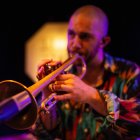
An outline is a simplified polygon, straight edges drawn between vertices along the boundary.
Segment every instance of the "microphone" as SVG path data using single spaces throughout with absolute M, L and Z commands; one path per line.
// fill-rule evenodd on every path
M 0 103 L 0 123 L 7 121 L 11 119 L 15 116 L 28 105 L 31 103 L 31 99 L 27 90 L 25 90 L 13 96 L 6 99 Z

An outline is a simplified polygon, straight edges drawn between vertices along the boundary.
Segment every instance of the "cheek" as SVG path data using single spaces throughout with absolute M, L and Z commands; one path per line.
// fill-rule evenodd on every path
M 83 52 L 87 53 L 91 53 L 93 50 L 93 45 L 91 44 L 85 44 L 83 48 L 82 49 Z
M 93 42 L 89 45 L 92 47 L 89 47 L 90 51 L 93 53 L 97 51 L 99 47 L 99 43 L 96 41 Z
M 72 51 L 70 45 L 68 43 L 67 48 L 68 53 L 70 53 Z
M 68 55 L 71 51 L 71 49 L 69 48 L 71 48 L 68 42 L 67 47 Z
M 92 57 L 96 56 L 97 53 L 98 55 L 99 47 L 100 46 L 95 45 L 97 46 L 95 46 L 91 49 L 91 53 Z
M 73 41 L 68 40 L 67 45 L 67 49 L 70 50 L 71 50 L 72 47 L 71 47 L 73 43 L 71 42 Z
M 98 45 L 96 44 L 90 44 L 85 48 L 84 49 L 85 55 L 88 57 L 93 57 L 97 54 L 98 50 Z

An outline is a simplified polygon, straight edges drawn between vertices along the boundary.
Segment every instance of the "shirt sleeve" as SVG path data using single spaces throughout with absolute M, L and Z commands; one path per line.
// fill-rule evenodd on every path
M 107 105 L 108 115 L 107 115 L 105 120 L 104 125 L 112 125 L 113 129 L 115 129 L 121 133 L 128 135 L 140 136 L 140 77 L 138 74 L 138 76 L 130 80 L 127 84 L 128 84 L 128 88 L 127 89 L 126 94 L 128 94 L 127 99 L 122 99 L 118 97 L 113 93 L 108 91 L 103 90 L 99 90 L 99 92 L 102 98 L 106 101 Z

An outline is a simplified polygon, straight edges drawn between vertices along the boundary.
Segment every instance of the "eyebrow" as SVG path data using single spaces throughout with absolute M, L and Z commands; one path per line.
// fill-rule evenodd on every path
M 68 34 L 71 34 L 76 35 L 77 34 L 78 35 L 80 39 L 88 39 L 93 36 L 92 35 L 92 34 L 87 32 L 83 32 L 77 33 L 73 30 L 72 29 L 68 29 Z

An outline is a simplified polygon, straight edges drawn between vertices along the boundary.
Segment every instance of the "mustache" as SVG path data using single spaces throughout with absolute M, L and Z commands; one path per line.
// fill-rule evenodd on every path
M 79 54 L 80 56 L 84 56 L 85 53 L 81 50 L 68 50 L 68 53 L 72 56 L 76 54 Z

